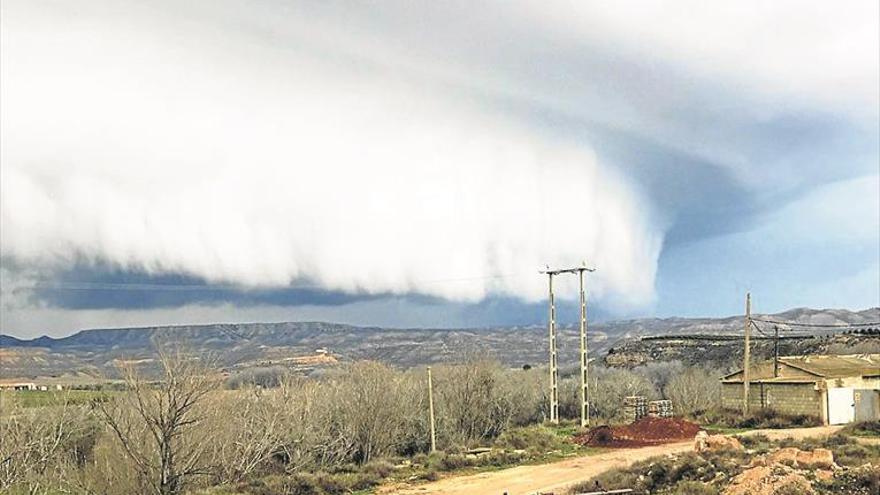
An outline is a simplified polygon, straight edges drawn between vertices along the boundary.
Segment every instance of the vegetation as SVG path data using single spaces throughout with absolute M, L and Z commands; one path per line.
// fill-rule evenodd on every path
M 107 392 L 88 390 L 54 390 L 44 391 L 29 391 L 22 393 L 11 391 L 0 391 L 0 409 L 4 408 L 7 402 L 16 402 L 16 406 L 25 408 L 54 406 L 64 404 L 88 404 L 96 400 L 103 400 L 109 398 L 111 393 Z
M 866 422 L 861 422 L 852 424 L 845 427 L 842 431 L 844 433 L 850 435 L 862 437 L 880 437 L 880 421 L 870 421 Z
M 880 445 L 862 444 L 842 433 L 828 437 L 797 440 L 787 439 L 779 441 L 770 441 L 765 435 L 753 434 L 738 437 L 746 450 L 726 450 L 697 453 L 691 452 L 679 455 L 654 457 L 621 469 L 610 470 L 594 478 L 571 488 L 570 493 L 580 493 L 600 489 L 609 490 L 631 488 L 638 493 L 665 494 L 718 494 L 732 479 L 743 471 L 758 456 L 779 448 L 792 447 L 807 451 L 822 448 L 832 450 L 836 464 L 851 469 L 836 474 L 830 482 L 814 485 L 822 493 L 876 493 L 880 486 L 880 474 L 875 467 L 868 469 L 860 467 L 868 463 L 877 466 L 880 462 Z M 864 492 L 857 490 L 863 488 Z
M 598 489 L 609 490 L 631 488 L 639 493 L 668 494 L 691 493 L 695 494 L 710 493 L 718 493 L 717 488 L 710 486 L 708 491 L 701 491 L 697 486 L 712 482 L 717 483 L 730 479 L 740 473 L 751 457 L 743 451 L 718 451 L 701 454 L 690 452 L 676 456 L 655 457 L 637 463 L 627 468 L 610 470 L 590 480 L 572 487 L 569 493 L 578 493 L 592 491 Z
M 222 377 L 203 362 L 178 354 L 160 352 L 161 377 L 146 380 L 133 365 L 121 370 L 126 390 L 111 393 L 89 392 L 46 395 L 27 392 L 5 394 L 0 426 L 0 493 L 77 493 L 174 495 L 190 491 L 268 493 L 284 488 L 280 493 L 346 493 L 367 488 L 390 476 L 423 479 L 435 478 L 442 470 L 494 468 L 584 449 L 568 441 L 573 427 L 560 429 L 540 426 L 545 417 L 544 374 L 539 370 L 506 369 L 494 362 L 476 359 L 460 365 L 439 366 L 433 369 L 438 451 L 430 454 L 424 370 L 398 371 L 377 362 L 358 362 L 328 371 L 318 379 L 285 375 L 274 389 L 238 383 L 235 390 L 223 387 Z M 494 449 L 474 455 L 466 451 L 475 446 L 490 446 Z
M 437 450 L 430 453 L 426 381 L 423 368 L 400 371 L 376 362 L 357 362 L 325 370 L 319 377 L 307 378 L 273 371 L 252 375 L 253 380 L 228 380 L 200 360 L 173 353 L 160 353 L 161 376 L 142 377 L 140 369 L 129 365 L 119 371 L 125 382 L 121 390 L 50 393 L 4 393 L 0 429 L 0 492 L 38 494 L 61 493 L 110 495 L 136 493 L 175 495 L 186 493 L 221 494 L 320 494 L 351 493 L 370 489 L 388 478 L 401 481 L 432 480 L 449 471 L 491 469 L 527 462 L 540 462 L 594 451 L 570 441 L 578 429 L 579 385 L 574 375 L 561 379 L 560 410 L 564 419 L 560 425 L 547 425 L 546 369 L 508 369 L 491 360 L 473 359 L 461 364 L 433 368 Z M 666 363 L 628 370 L 591 368 L 591 413 L 594 424 L 621 422 L 621 400 L 628 395 L 671 398 L 679 410 L 705 423 L 734 428 L 809 425 L 813 419 L 779 416 L 762 410 L 742 420 L 739 412 L 719 410 L 719 371 L 686 368 L 679 363 Z M 709 493 L 698 486 L 709 476 L 733 476 L 737 471 L 736 458 L 686 456 L 657 463 L 639 484 L 658 493 Z M 868 447 L 843 443 L 836 447 L 846 459 L 877 458 Z M 626 484 L 637 478 L 618 471 L 598 480 L 604 484 Z M 860 425 L 858 432 L 876 431 L 876 425 Z
M 700 424 L 708 426 L 710 429 L 735 430 L 754 429 L 759 428 L 772 429 L 817 426 L 821 424 L 820 419 L 814 416 L 806 415 L 793 415 L 776 412 L 771 409 L 762 409 L 751 411 L 745 415 L 740 410 L 713 408 L 694 415 L 694 417 Z

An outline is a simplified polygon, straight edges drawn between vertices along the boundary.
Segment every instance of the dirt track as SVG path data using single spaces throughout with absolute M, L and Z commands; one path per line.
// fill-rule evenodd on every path
M 434 482 L 411 486 L 399 487 L 387 487 L 378 492 L 387 495 L 501 495 L 506 492 L 510 495 L 530 495 L 537 492 L 548 493 L 561 493 L 568 487 L 576 483 L 590 478 L 607 470 L 625 466 L 655 456 L 690 451 L 693 447 L 693 441 L 629 449 L 617 449 L 593 455 L 573 458 L 548 464 L 520 466 L 502 470 L 462 476 L 454 476 Z M 836 426 L 780 430 L 756 430 L 746 434 L 762 433 L 774 440 L 790 437 L 799 438 L 831 435 L 842 427 Z

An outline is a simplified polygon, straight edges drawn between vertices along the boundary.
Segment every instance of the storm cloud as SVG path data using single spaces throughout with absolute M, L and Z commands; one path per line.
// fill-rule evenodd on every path
M 752 230 L 776 211 L 822 185 L 878 174 L 878 5 L 860 1 L 843 10 L 828 4 L 740 2 L 723 6 L 692 2 L 558 3 L 385 3 L 377 5 L 325 2 L 70 2 L 37 0 L 2 3 L 2 140 L 0 178 L 0 242 L 7 280 L 21 279 L 15 294 L 4 288 L 4 306 L 126 310 L 133 304 L 112 285 L 97 286 L 108 273 L 196 288 L 171 296 L 141 298 L 152 307 L 190 307 L 194 304 L 341 306 L 399 297 L 475 305 L 493 298 L 533 305 L 544 295 L 545 281 L 535 273 L 544 264 L 577 264 L 584 260 L 600 268 L 591 279 L 591 295 L 607 310 L 625 313 L 655 305 L 659 259 L 710 239 Z M 71 272 L 93 286 L 87 294 L 67 289 Z M 7 315 L 3 330 L 24 320 Z

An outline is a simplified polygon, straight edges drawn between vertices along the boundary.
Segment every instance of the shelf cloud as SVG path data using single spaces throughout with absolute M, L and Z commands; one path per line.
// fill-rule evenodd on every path
M 494 293 L 536 300 L 546 291 L 536 272 L 545 263 L 588 261 L 601 267 L 595 291 L 612 291 L 637 304 L 650 300 L 662 235 L 643 199 L 623 178 L 599 161 L 589 145 L 537 132 L 494 109 L 460 97 L 436 83 L 389 76 L 383 72 L 320 59 L 314 51 L 248 46 L 249 38 L 213 40 L 207 52 L 198 30 L 177 38 L 113 23 L 95 26 L 78 19 L 58 33 L 37 16 L 33 23 L 9 23 L 5 35 L 16 43 L 4 53 L 2 240 L 4 254 L 22 263 L 64 268 L 79 262 L 98 262 L 150 274 L 179 273 L 214 282 L 257 287 L 313 284 L 323 289 L 357 293 L 421 294 L 474 302 Z
M 109 311 L 94 322 L 147 321 L 132 311 L 157 308 L 163 322 L 199 313 L 202 319 L 258 304 L 271 314 L 291 314 L 279 300 L 351 319 L 372 303 L 383 325 L 395 300 L 407 299 L 407 322 L 437 322 L 464 305 L 481 305 L 479 321 L 533 322 L 547 281 L 536 273 L 542 266 L 588 263 L 599 270 L 590 276 L 590 298 L 611 315 L 653 310 L 658 301 L 689 300 L 697 307 L 718 294 L 676 292 L 690 266 L 735 266 L 739 252 L 721 252 L 712 240 L 766 229 L 785 239 L 794 219 L 808 214 L 802 199 L 831 183 L 856 184 L 877 174 L 879 150 L 880 7 L 875 1 L 853 2 L 844 9 L 826 2 L 737 2 L 721 6 L 694 1 L 557 2 L 384 2 L 380 4 L 229 0 L 172 2 L 12 0 L 2 2 L 0 84 L 0 252 L 3 264 L 3 330 L 20 324 L 37 328 L 35 312 L 51 309 L 51 321 L 62 322 L 72 310 Z M 196 287 L 152 298 L 146 295 L 157 280 Z M 757 280 L 767 267 L 755 267 L 718 274 L 718 278 Z M 135 279 L 129 299 L 115 289 Z M 570 295 L 574 278 L 564 278 L 561 293 Z M 785 222 L 773 213 L 791 204 Z M 800 272 L 784 274 L 785 281 L 803 279 Z M 773 251 L 759 238 L 753 249 Z M 860 236 L 859 249 L 876 241 Z

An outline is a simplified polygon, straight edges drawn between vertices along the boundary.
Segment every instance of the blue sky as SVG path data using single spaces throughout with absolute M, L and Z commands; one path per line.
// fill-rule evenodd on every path
M 0 114 L 0 332 L 21 336 L 64 335 L 82 328 L 227 321 L 321 320 L 388 326 L 475 326 L 543 323 L 545 280 L 536 273 L 545 265 L 591 264 L 598 269 L 589 279 L 591 312 L 596 319 L 648 316 L 718 316 L 740 313 L 745 291 L 752 291 L 757 311 L 772 312 L 801 306 L 861 309 L 880 305 L 880 6 L 871 0 L 855 1 L 843 11 L 827 2 L 742 2 L 710 6 L 702 2 L 458 3 L 385 2 L 379 5 L 326 2 L 134 2 L 15 0 L 2 3 Z M 573 280 L 562 280 L 561 297 L 575 296 Z

